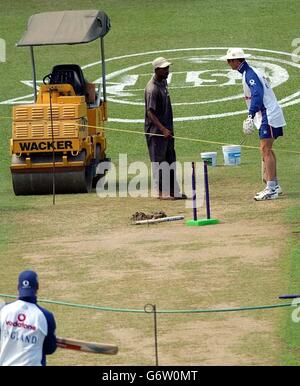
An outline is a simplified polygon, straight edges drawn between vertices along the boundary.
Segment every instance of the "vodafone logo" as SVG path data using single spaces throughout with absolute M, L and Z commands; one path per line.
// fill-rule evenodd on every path
M 24 314 L 19 314 L 18 317 L 18 321 L 22 322 L 26 319 L 26 315 Z
M 201 47 L 197 48 L 180 48 L 134 53 L 107 59 L 107 96 L 109 103 L 109 121 L 114 122 L 144 123 L 144 89 L 153 72 L 151 63 L 157 56 L 164 56 L 172 62 L 168 82 L 174 113 L 174 120 L 180 122 L 221 118 L 248 113 L 243 101 L 242 82 L 241 75 L 236 71 L 231 70 L 221 57 L 226 53 L 228 47 Z M 247 60 L 251 66 L 256 67 L 269 82 L 271 87 L 276 88 L 275 92 L 282 108 L 300 103 L 300 63 L 293 61 L 292 53 L 265 49 L 251 48 L 244 48 L 246 53 L 250 53 L 251 57 Z M 82 66 L 87 78 L 97 84 L 102 82 L 102 78 L 98 76 L 99 61 Z M 12 104 L 28 102 L 32 102 L 32 80 L 21 80 L 22 86 L 30 87 L 31 94 L 0 102 L 0 104 Z
M 24 280 L 22 283 L 22 288 L 30 288 L 30 284 L 28 280 Z
M 32 330 L 34 331 L 37 329 L 36 326 L 29 324 L 25 324 L 24 322 L 26 319 L 26 315 L 22 313 L 19 313 L 17 317 L 17 321 L 13 322 L 13 321 L 6 320 L 6 322 L 5 322 L 8 327 L 20 328 L 28 330 Z

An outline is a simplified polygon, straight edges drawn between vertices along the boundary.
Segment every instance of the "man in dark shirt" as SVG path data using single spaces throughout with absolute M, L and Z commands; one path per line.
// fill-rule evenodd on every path
M 176 177 L 176 155 L 174 146 L 173 115 L 171 103 L 167 85 L 167 80 L 169 73 L 169 67 L 171 63 L 163 57 L 159 57 L 152 62 L 154 74 L 148 83 L 145 89 L 145 130 L 148 149 L 152 165 L 154 188 L 157 197 L 161 199 L 186 199 L 185 195 L 180 193 L 180 189 Z

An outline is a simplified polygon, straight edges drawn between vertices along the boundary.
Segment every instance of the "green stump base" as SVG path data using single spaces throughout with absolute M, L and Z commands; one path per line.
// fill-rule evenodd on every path
M 199 219 L 197 220 L 190 220 L 186 221 L 186 225 L 191 226 L 203 226 L 208 225 L 217 224 L 221 221 L 217 219 Z

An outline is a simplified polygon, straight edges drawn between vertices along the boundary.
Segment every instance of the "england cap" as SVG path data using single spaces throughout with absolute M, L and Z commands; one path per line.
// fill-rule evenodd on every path
M 29 270 L 25 270 L 27 271 L 24 271 L 19 274 L 18 283 L 19 296 L 22 297 L 31 297 L 36 295 L 36 291 L 38 290 L 38 276 L 36 272 Z

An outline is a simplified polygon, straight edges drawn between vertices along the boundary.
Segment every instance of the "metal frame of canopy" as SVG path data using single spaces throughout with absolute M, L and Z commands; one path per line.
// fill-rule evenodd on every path
M 100 38 L 100 58 L 102 70 L 102 94 L 101 93 L 101 82 L 98 86 L 97 99 L 96 104 L 99 105 L 101 97 L 103 94 L 103 101 L 106 102 L 106 72 L 104 46 L 104 37 L 110 29 L 110 20 L 104 12 L 93 10 L 91 11 L 74 11 L 46 12 L 32 15 L 29 19 L 27 29 L 20 41 L 16 44 L 19 47 L 29 46 L 32 66 L 32 74 L 34 90 L 34 101 L 37 102 L 37 89 L 36 68 L 34 52 L 34 46 L 73 44 L 85 44 Z

